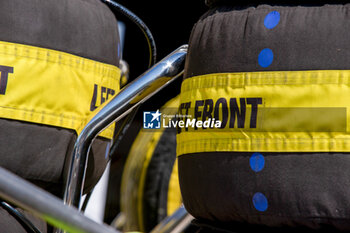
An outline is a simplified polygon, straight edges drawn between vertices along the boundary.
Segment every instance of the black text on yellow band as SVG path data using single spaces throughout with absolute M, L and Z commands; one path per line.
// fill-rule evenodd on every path
M 281 152 L 296 151 L 312 152 L 317 151 L 350 151 L 350 131 L 349 124 L 350 118 L 349 114 L 350 102 L 350 71 L 345 70 L 319 71 L 265 72 L 212 74 L 189 78 L 183 82 L 181 94 L 180 114 L 192 116 L 197 121 L 203 121 L 214 118 L 222 122 L 221 128 L 209 127 L 186 127 L 177 135 L 177 154 L 193 153 L 215 151 L 244 151 L 248 152 L 261 151 Z
M 79 133 L 85 124 L 88 117 L 95 108 L 100 105 L 113 95 L 118 92 L 120 71 L 117 67 L 76 56 L 62 52 L 30 46 L 5 42 L 0 42 L 0 70 L 1 74 L 0 89 L 0 117 L 73 129 Z M 113 128 L 109 128 L 100 135 L 111 138 L 113 134 Z

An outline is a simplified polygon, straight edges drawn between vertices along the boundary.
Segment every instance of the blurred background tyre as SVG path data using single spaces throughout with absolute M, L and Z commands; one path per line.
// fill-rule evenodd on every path
M 159 222 L 167 216 L 171 215 L 182 203 L 177 172 L 176 153 L 176 128 L 161 129 L 141 129 L 133 143 L 123 171 L 121 189 L 121 212 L 125 218 L 125 223 L 122 231 L 144 231 L 148 232 Z M 168 102 L 160 111 L 163 114 L 172 115 L 176 114 L 179 98 L 177 97 Z

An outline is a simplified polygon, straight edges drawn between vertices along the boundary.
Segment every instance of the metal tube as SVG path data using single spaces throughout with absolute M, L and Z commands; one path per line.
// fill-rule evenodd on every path
M 119 232 L 104 224 L 99 224 L 86 217 L 74 207 L 64 205 L 60 199 L 39 188 L 34 185 L 15 175 L 5 169 L 0 167 L 0 197 L 14 204 L 35 214 L 56 227 L 64 229 L 68 232 L 101 233 L 117 233 Z
M 166 218 L 157 225 L 151 232 L 152 233 L 178 233 L 182 232 L 188 227 L 190 223 L 194 218 L 189 214 L 188 213 L 184 207 L 181 207 L 170 216 Z
M 64 197 L 64 203 L 68 205 L 73 205 L 78 207 L 81 198 L 85 175 L 88 153 L 93 140 L 102 130 L 115 121 L 120 119 L 141 103 L 145 101 L 161 89 L 163 88 L 182 74 L 185 59 L 187 51 L 187 45 L 183 45 L 151 68 L 138 78 L 124 88 L 109 102 L 97 112 L 87 124 L 78 137 L 73 150 L 73 154 L 66 181 Z

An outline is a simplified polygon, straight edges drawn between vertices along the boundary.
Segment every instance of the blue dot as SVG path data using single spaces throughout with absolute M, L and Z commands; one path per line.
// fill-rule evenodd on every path
M 273 12 L 268 13 L 265 18 L 264 20 L 264 24 L 266 28 L 271 29 L 278 25 L 278 24 L 280 20 L 280 13 L 276 11 L 271 11 Z
M 273 61 L 273 55 L 274 57 L 272 50 L 268 48 L 264 48 L 266 49 L 263 49 L 260 53 L 258 57 L 258 62 L 261 67 L 265 68 L 271 65 Z
M 263 194 L 259 192 L 258 192 L 254 194 L 252 201 L 253 201 L 253 206 L 254 204 L 255 209 L 262 212 L 267 210 L 268 206 L 268 202 L 267 199 L 264 194 Z
M 265 160 L 263 155 L 259 153 L 253 153 L 253 154 L 250 158 L 250 166 L 253 171 L 257 172 L 261 171 L 264 167 L 265 163 Z

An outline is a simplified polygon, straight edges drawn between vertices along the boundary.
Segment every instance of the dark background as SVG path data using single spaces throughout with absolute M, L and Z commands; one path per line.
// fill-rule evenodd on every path
M 151 31 L 155 40 L 157 48 L 157 62 L 182 45 L 188 43 L 192 27 L 200 17 L 208 9 L 203 0 L 179 0 L 175 1 L 161 0 L 136 1 L 130 0 L 119 0 L 118 3 L 126 7 L 140 18 L 148 27 Z M 109 224 L 120 211 L 119 200 L 120 185 L 123 166 L 132 142 L 138 131 L 142 125 L 142 112 L 156 110 L 169 100 L 179 94 L 182 77 L 180 78 L 150 99 L 141 106 L 132 124 L 121 142 L 113 154 L 106 209 L 105 221 Z M 123 22 L 126 25 L 123 59 L 129 64 L 130 72 L 130 80 L 133 80 L 147 70 L 149 59 L 149 55 L 147 42 L 141 30 L 127 18 L 114 10 L 114 12 L 118 20 Z
M 144 23 L 148 26 L 152 33 L 157 45 L 158 59 L 159 60 L 183 44 L 187 44 L 190 34 L 191 29 L 200 16 L 205 12 L 207 8 L 204 3 L 204 0 L 181 0 L 173 1 L 161 0 L 163 1 L 155 0 L 140 1 L 120 0 L 117 2 L 126 7 L 142 19 Z M 129 20 L 122 15 L 115 12 L 118 20 L 126 24 L 126 34 L 124 52 L 124 59 L 130 64 L 130 73 L 132 77 L 136 77 L 142 73 L 147 69 L 149 52 L 146 41 L 142 32 Z

